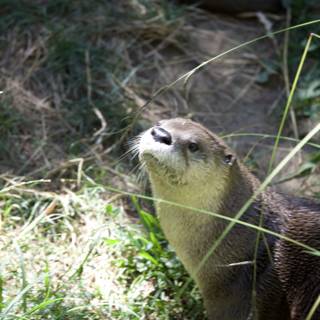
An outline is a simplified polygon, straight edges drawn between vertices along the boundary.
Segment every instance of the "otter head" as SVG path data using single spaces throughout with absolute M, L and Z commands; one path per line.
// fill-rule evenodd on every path
M 177 119 L 163 120 L 145 132 L 141 135 L 138 143 L 139 157 L 141 162 L 146 165 L 147 171 L 150 177 L 154 191 L 162 196 L 164 192 L 171 193 L 173 188 L 178 194 L 178 190 L 183 190 L 183 194 L 196 193 L 201 194 L 204 188 L 212 193 L 223 190 L 236 160 L 234 155 L 224 143 L 224 142 L 208 130 L 199 124 L 189 120 L 178 118 Z

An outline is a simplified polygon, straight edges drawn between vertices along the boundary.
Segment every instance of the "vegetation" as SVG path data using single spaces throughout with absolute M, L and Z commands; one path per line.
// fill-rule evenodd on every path
M 162 71 L 167 59 L 163 51 L 170 52 L 172 66 L 178 65 L 182 60 L 190 65 L 189 70 L 198 64 L 198 57 L 192 56 L 185 27 L 189 19 L 203 19 L 205 13 L 197 9 L 175 5 L 170 1 L 106 1 L 49 1 L 4 0 L 1 7 L 2 17 L 0 21 L 1 38 L 0 119 L 0 319 L 203 319 L 203 309 L 199 293 L 163 236 L 150 203 L 127 194 L 112 191 L 109 186 L 136 193 L 149 192 L 137 183 L 135 170 L 136 162 L 127 155 L 120 156 L 128 150 L 127 140 L 163 115 L 175 114 L 165 103 L 170 100 L 175 104 L 185 92 L 164 92 L 150 103 L 154 109 L 141 109 L 161 86 L 170 82 Z M 299 125 L 305 117 L 319 120 L 319 39 L 314 39 L 293 102 L 295 115 Z M 298 31 L 299 41 L 288 41 L 288 73 L 287 81 L 291 83 L 307 40 L 304 32 Z M 300 163 L 299 168 L 285 179 L 300 176 L 309 178 L 316 177 L 319 161 L 319 149 Z M 291 8 L 291 25 L 314 19 L 308 10 L 302 10 L 295 1 Z M 267 66 L 255 81 L 267 83 L 274 74 Z M 281 65 L 274 61 L 276 77 L 282 77 Z M 319 23 L 308 27 L 316 34 L 320 28 Z M 299 128 L 300 138 L 308 134 Z M 183 115 L 190 116 L 188 109 Z
M 181 22 L 184 9 L 165 2 L 154 5 L 130 1 L 118 2 L 57 1 L 35 2 L 15 0 L 2 2 L 3 19 L 1 19 L 3 75 L 0 80 L 2 93 L 0 103 L 0 167 L 3 174 L 0 178 L 1 248 L 0 287 L 0 319 L 152 319 L 202 319 L 203 312 L 198 291 L 191 286 L 181 299 L 177 297 L 178 289 L 189 277 L 164 239 L 156 220 L 128 197 L 119 198 L 103 187 L 101 183 L 125 186 L 130 190 L 137 190 L 135 179 L 124 175 L 124 171 L 131 168 L 116 159 L 127 147 L 123 131 L 132 121 L 133 116 L 154 84 L 144 76 L 143 71 L 154 68 L 157 59 L 142 59 L 148 52 L 160 44 Z M 140 120 L 131 128 L 130 137 L 142 130 L 145 121 Z M 128 218 L 128 211 L 141 218 L 147 228 L 143 228 L 136 217 Z
M 143 318 L 147 315 L 149 319 L 168 319 L 169 316 L 178 319 L 202 319 L 199 293 L 191 286 L 182 299 L 177 299 L 177 289 L 186 281 L 187 275 L 164 239 L 155 218 L 138 207 L 139 215 L 146 228 L 132 223 L 123 210 L 105 201 L 107 190 L 88 179 L 76 194 L 70 190 L 64 194 L 49 193 L 36 191 L 33 186 L 23 184 L 1 191 L 1 198 L 4 202 L 2 219 L 1 282 L 1 319 L 134 319 Z

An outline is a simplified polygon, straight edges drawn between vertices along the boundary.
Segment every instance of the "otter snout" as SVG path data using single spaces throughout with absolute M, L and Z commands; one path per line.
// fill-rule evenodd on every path
M 172 137 L 170 133 L 166 130 L 161 127 L 157 126 L 153 128 L 152 127 L 151 134 L 156 142 L 158 142 L 163 143 L 167 145 L 171 145 L 172 143 Z
M 210 178 L 220 184 L 223 178 L 219 174 L 226 175 L 231 164 L 231 159 L 224 160 L 225 151 L 223 143 L 201 126 L 189 120 L 178 118 L 176 119 L 162 120 L 156 125 L 147 130 L 140 136 L 138 148 L 140 161 L 144 165 L 150 176 L 157 177 L 158 180 L 173 185 L 187 185 L 188 183 L 195 185 L 196 181 L 201 185 Z

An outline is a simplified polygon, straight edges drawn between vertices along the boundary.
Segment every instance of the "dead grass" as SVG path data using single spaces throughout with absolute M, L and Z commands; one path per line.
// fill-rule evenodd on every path
M 6 1 L 2 9 L 5 15 L 0 26 L 2 30 L 1 73 L 0 83 L 2 91 L 0 106 L 3 126 L 2 150 L 0 165 L 3 171 L 39 176 L 53 169 L 62 162 L 76 156 L 99 158 L 117 139 L 117 133 L 128 124 L 134 113 L 154 89 L 153 84 L 143 76 L 142 69 L 153 67 L 159 58 L 155 57 L 161 49 L 179 44 L 177 31 L 184 22 L 182 14 L 184 10 L 170 4 L 162 5 L 156 2 L 152 5 L 140 4 L 136 1 L 124 1 L 120 4 L 109 1 L 107 5 L 97 0 L 89 5 L 83 1 L 79 3 L 60 1 L 31 2 L 27 1 Z M 141 130 L 141 125 L 137 124 L 136 130 Z
M 167 245 L 160 233 L 155 233 L 151 241 L 141 227 L 124 212 L 128 202 L 111 196 L 104 187 L 96 184 L 84 174 L 84 179 L 89 179 L 77 193 L 66 187 L 62 193 L 37 191 L 34 184 L 49 183 L 45 181 L 31 182 L 12 182 L 2 189 L 0 196 L 1 222 L 0 250 L 1 266 L 1 280 L 0 291 L 1 319 L 168 319 L 172 317 L 184 319 L 202 319 L 201 306 L 195 306 L 200 297 L 197 292 L 190 291 L 184 298 L 188 305 L 185 311 L 179 307 L 180 301 L 176 300 L 175 288 L 183 283 L 187 277 L 183 268 Z M 157 248 L 151 242 L 158 237 Z M 111 205 L 109 201 L 117 201 L 117 206 Z
M 29 197 L 23 196 L 24 200 L 16 199 L 17 205 L 12 204 L 10 216 L 3 218 L 2 232 L 6 232 L 1 241 L 2 280 L 4 284 L 3 301 L 8 301 L 22 290 L 28 288 L 26 292 L 7 315 L 8 317 L 27 312 L 40 302 L 47 300 L 58 300 L 48 304 L 48 310 L 40 310 L 40 314 L 30 315 L 30 318 L 48 319 L 53 318 L 67 318 L 74 313 L 101 319 L 108 314 L 108 306 L 113 310 L 115 302 L 120 305 L 125 305 L 124 286 L 118 283 L 119 274 L 120 270 L 111 265 L 117 255 L 113 250 L 106 250 L 103 240 L 112 237 L 116 237 L 118 226 L 113 220 L 106 217 L 105 208 L 105 201 L 98 190 L 87 189 L 83 194 L 75 194 L 70 191 L 64 194 L 52 195 L 53 201 L 39 194 Z M 21 217 L 22 210 L 31 211 L 31 217 Z M 106 305 L 106 311 L 102 312 L 101 304 Z M 28 201 L 28 197 L 31 203 L 25 204 L 25 209 L 21 204 Z M 59 313 L 53 310 L 50 315 L 51 308 L 60 309 Z M 69 311 L 73 308 L 80 309 L 76 312 Z M 29 193 L 27 189 L 21 193 Z

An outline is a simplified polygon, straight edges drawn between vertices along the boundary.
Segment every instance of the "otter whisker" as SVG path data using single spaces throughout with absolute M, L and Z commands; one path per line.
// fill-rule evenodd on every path
M 144 162 L 143 161 L 138 169 L 139 171 L 136 179 L 137 179 L 138 184 L 143 185 L 141 186 L 145 187 L 147 183 L 146 175 L 147 177 L 146 167 L 146 163 Z
M 130 139 L 132 140 L 128 142 L 128 145 L 130 145 L 128 150 L 121 155 L 117 160 L 116 164 L 120 162 L 121 161 L 123 161 L 126 157 L 131 156 L 130 159 L 131 160 L 133 160 L 139 153 L 139 142 L 141 138 L 139 137 L 140 138 L 136 138 Z
M 141 164 L 140 163 L 136 164 L 129 172 L 128 175 L 132 175 L 137 171 L 139 170 L 140 171 Z
M 117 164 L 118 163 L 123 160 L 127 157 L 131 155 L 132 151 L 130 150 L 128 150 L 122 154 L 117 160 Z

